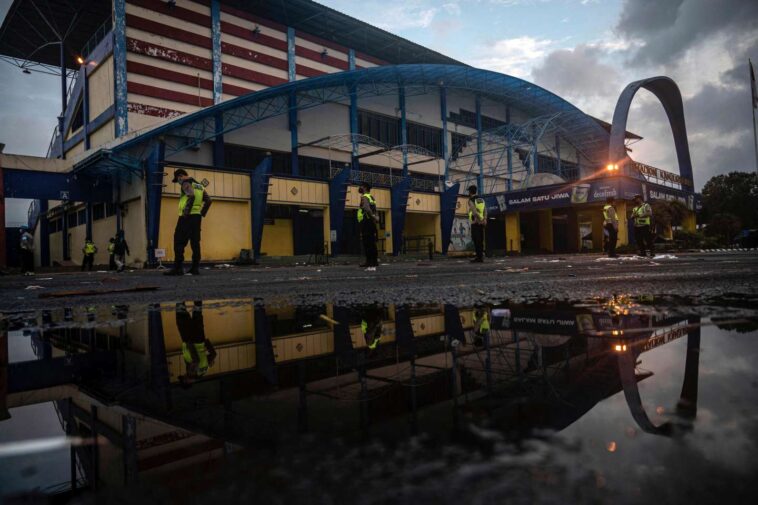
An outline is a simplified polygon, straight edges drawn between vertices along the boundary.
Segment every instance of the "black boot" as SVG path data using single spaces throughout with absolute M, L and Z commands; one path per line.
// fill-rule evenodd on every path
M 180 263 L 175 263 L 173 268 L 171 270 L 164 272 L 163 276 L 164 275 L 167 276 L 180 276 L 184 275 L 183 265 Z
M 200 275 L 199 268 L 199 263 L 193 262 L 191 267 L 187 274 L 195 276 Z

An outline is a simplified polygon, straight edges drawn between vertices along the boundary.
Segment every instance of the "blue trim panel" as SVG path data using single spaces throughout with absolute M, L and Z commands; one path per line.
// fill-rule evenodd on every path
M 90 141 L 88 128 L 89 122 L 89 88 L 87 74 L 85 65 L 80 71 L 79 75 L 83 82 L 82 89 L 82 102 L 83 116 L 84 142 L 86 151 L 90 149 Z
M 116 138 L 123 136 L 128 132 L 128 116 L 127 103 L 128 95 L 127 90 L 126 51 L 126 41 L 125 4 L 126 0 L 113 0 L 113 27 L 114 83 L 115 123 L 115 134 Z
M 288 80 L 292 82 L 296 81 L 296 45 L 295 30 L 291 27 L 287 27 L 287 42 L 288 46 L 287 50 L 288 70 Z
M 349 92 L 349 98 L 350 102 L 349 111 L 349 117 L 350 133 L 352 137 L 352 168 L 356 170 L 358 169 L 358 144 L 355 137 L 358 133 L 358 115 L 357 92 L 357 85 L 351 84 Z
M 455 216 L 456 208 L 460 187 L 460 183 L 455 183 L 450 187 L 445 189 L 440 195 L 440 201 L 441 217 L 440 221 L 442 246 L 442 254 L 447 255 L 450 243 Z
M 217 114 L 214 118 L 214 124 L 216 135 L 213 142 L 213 163 L 214 167 L 223 167 L 225 163 L 225 155 L 223 129 L 223 114 Z
M 271 157 L 266 157 L 255 169 L 250 179 L 251 183 L 251 211 L 252 215 L 251 219 L 254 260 L 260 258 L 261 245 L 263 236 L 266 207 L 269 188 L 269 184 L 272 168 L 272 161 Z
M 72 122 L 74 112 L 83 88 L 83 73 L 80 66 L 80 69 L 77 74 L 76 81 L 71 91 L 64 117 L 64 132 L 68 132 Z
M 27 198 L 43 200 L 63 200 L 61 192 L 68 192 L 68 201 L 93 202 L 112 202 L 112 193 L 110 185 L 98 184 L 96 180 L 82 177 L 75 177 L 68 173 L 59 173 L 3 168 L 3 181 L 6 198 Z
M 211 0 L 211 24 L 212 46 L 212 64 L 213 86 L 213 96 L 214 104 L 219 104 L 222 100 L 222 94 L 223 90 L 222 83 L 221 39 L 221 29 L 220 0 Z
M 114 117 L 115 111 L 115 107 L 112 105 L 91 122 L 86 125 L 86 131 L 88 135 L 94 132 L 104 125 L 108 121 Z M 84 136 L 85 128 L 82 128 L 72 137 L 65 142 L 64 149 L 67 151 L 83 140 Z

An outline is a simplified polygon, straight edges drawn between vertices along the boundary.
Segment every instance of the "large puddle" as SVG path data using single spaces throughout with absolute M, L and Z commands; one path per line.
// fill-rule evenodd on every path
M 270 305 L 259 299 L 189 301 L 177 304 L 97 306 L 4 315 L 0 350 L 0 495 L 6 499 L 116 499 L 120 501 L 253 501 L 280 503 L 376 503 L 419 502 L 450 503 L 635 503 L 645 499 L 659 503 L 735 503 L 755 497 L 758 441 L 758 326 L 755 317 L 694 314 L 657 308 L 654 301 L 621 297 L 577 303 L 481 306 L 415 305 L 296 306 Z

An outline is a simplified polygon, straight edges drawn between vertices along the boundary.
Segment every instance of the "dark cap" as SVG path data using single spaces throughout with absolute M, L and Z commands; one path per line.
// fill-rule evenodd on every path
M 615 198 L 611 196 L 609 197 L 607 197 L 606 202 L 609 203 L 613 203 L 615 200 Z
M 179 176 L 188 176 L 188 173 L 183 169 L 178 169 L 174 171 L 172 182 L 175 183 L 179 182 L 178 179 Z
M 642 199 L 642 195 L 638 194 L 634 194 L 636 195 L 633 195 L 633 199 L 638 199 L 636 198 Z
M 471 193 L 476 193 L 478 192 L 478 188 L 476 185 L 472 185 L 468 187 L 468 192 Z
M 371 190 L 371 185 L 367 182 L 361 182 L 359 186 L 360 187 L 364 188 L 369 191 Z

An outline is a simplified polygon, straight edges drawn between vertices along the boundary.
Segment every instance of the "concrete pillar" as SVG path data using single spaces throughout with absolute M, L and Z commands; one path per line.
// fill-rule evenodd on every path
M 692 232 L 696 231 L 697 227 L 696 220 L 696 216 L 694 212 L 688 212 L 683 220 L 682 225 L 683 230 L 687 231 Z
M 50 266 L 50 252 L 49 229 L 49 221 L 47 217 L 48 207 L 48 200 L 40 200 L 39 238 L 40 242 L 40 266 Z
M 5 206 L 4 185 L 4 175 L 1 160 L 0 163 L 0 268 L 7 267 L 6 248 Z

